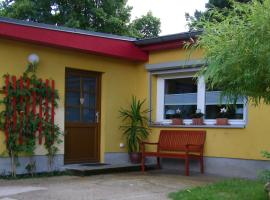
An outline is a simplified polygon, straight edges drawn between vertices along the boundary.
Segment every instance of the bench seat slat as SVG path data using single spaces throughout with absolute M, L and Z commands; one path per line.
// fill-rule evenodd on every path
M 149 152 L 145 152 L 144 155 L 148 157 L 154 157 L 169 158 L 184 158 L 182 159 L 186 158 L 186 153 L 165 153 Z M 194 157 L 198 157 L 201 155 L 192 154 L 188 154 L 188 155 L 190 158 Z

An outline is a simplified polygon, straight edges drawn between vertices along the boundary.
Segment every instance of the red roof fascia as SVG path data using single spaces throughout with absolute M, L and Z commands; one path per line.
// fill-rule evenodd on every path
M 155 44 L 148 45 L 141 47 L 141 49 L 148 52 L 151 51 L 165 50 L 169 49 L 182 48 L 184 45 L 184 41 L 169 41 L 171 42 L 167 42 Z
M 136 61 L 148 61 L 148 54 L 142 50 L 130 41 L 121 40 L 101 37 L 74 33 L 48 29 L 36 27 L 27 26 L 23 25 L 0 22 L 0 36 L 9 38 L 19 40 L 41 44 L 51 46 L 72 49 L 82 51 L 88 53 L 110 56 L 125 59 Z

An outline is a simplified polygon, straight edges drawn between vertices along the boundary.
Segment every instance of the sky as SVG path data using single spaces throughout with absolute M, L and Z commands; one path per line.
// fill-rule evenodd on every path
M 149 10 L 152 11 L 153 15 L 161 19 L 161 35 L 165 35 L 177 33 L 187 31 L 188 29 L 186 25 L 185 13 L 189 13 L 193 15 L 193 14 L 196 9 L 201 11 L 205 10 L 205 5 L 209 0 L 128 0 L 128 5 L 133 6 L 132 15 L 132 19 L 139 17 L 146 14 Z
M 141 16 L 141 15 L 145 15 L 148 11 L 152 11 L 153 15 L 161 19 L 161 35 L 165 35 L 177 33 L 187 31 L 188 29 L 186 25 L 185 13 L 190 13 L 192 16 L 196 9 L 201 11 L 205 10 L 205 4 L 210 0 L 128 0 L 128 5 L 133 6 L 132 13 L 132 19 L 134 19 Z M 2 1 L 4 0 L 0 0 L 0 2 Z

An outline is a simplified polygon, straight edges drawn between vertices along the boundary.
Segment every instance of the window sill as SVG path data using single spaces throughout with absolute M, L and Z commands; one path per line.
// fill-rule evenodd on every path
M 211 128 L 220 129 L 218 128 L 225 129 L 242 129 L 246 127 L 247 126 L 243 124 L 235 125 L 237 124 L 229 125 L 209 125 L 211 124 L 207 125 L 208 124 L 204 125 L 179 125 L 163 124 L 155 124 L 153 123 L 149 125 L 152 128 Z

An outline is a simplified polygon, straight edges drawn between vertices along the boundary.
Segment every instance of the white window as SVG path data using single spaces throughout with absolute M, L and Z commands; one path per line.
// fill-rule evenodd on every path
M 246 114 L 247 110 L 244 98 L 238 100 L 235 105 L 228 106 L 228 101 L 224 96 L 221 100 L 221 92 L 218 90 L 208 90 L 205 84 L 203 76 L 198 79 L 194 78 L 194 74 L 184 73 L 186 74 L 170 75 L 159 75 L 157 81 L 157 112 L 156 121 L 160 123 L 171 123 L 171 119 L 174 115 L 177 109 L 180 109 L 182 112 L 185 124 L 191 124 L 192 122 L 191 118 L 197 109 L 200 109 L 205 115 L 205 124 L 212 125 L 216 123 L 216 119 L 220 113 L 220 109 L 226 107 L 228 111 L 229 124 L 235 125 L 244 125 L 246 121 Z

